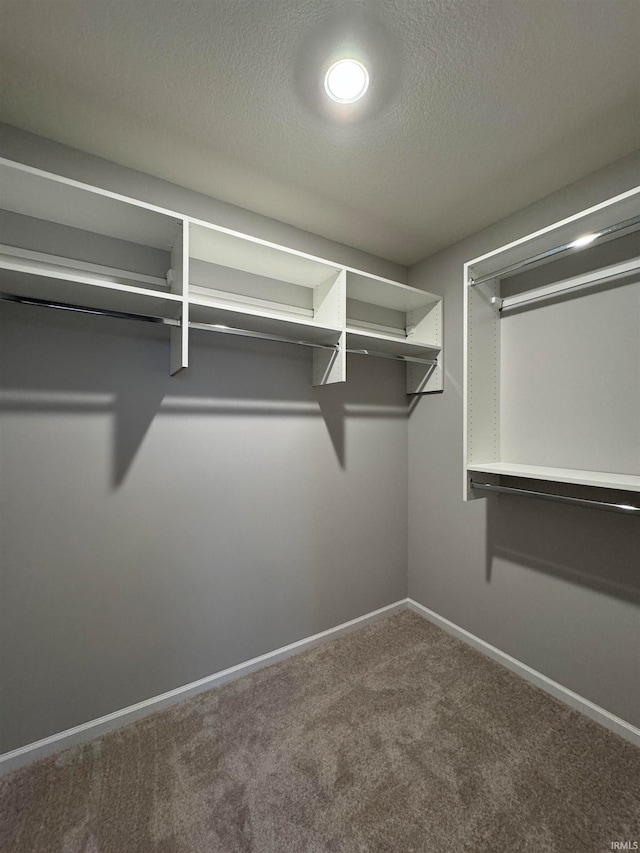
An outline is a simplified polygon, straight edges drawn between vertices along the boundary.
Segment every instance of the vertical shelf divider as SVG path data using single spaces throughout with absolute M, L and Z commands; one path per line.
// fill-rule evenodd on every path
M 436 343 L 442 348 L 443 314 L 443 302 L 441 300 L 426 307 L 407 312 L 407 339 L 420 341 L 424 340 Z M 441 350 L 437 358 L 437 363 L 435 367 L 413 363 L 408 363 L 406 367 L 406 394 L 432 393 L 444 390 L 444 375 Z
M 314 318 L 319 324 L 335 327 L 341 331 L 336 333 L 337 341 L 337 350 L 331 350 L 315 349 L 313 355 L 313 386 L 346 382 L 346 270 L 342 269 L 337 276 L 315 287 L 313 295 Z
M 182 297 L 182 308 L 179 326 L 172 328 L 170 334 L 170 374 L 175 375 L 188 366 L 189 326 L 189 310 L 188 293 L 189 271 L 189 223 L 187 219 L 182 219 L 179 231 L 171 252 L 171 291 Z
M 464 500 L 472 500 L 479 497 L 470 487 L 466 468 L 479 460 L 497 462 L 500 458 L 500 313 L 497 301 L 500 291 L 499 279 L 491 279 L 475 287 L 469 285 L 468 267 L 465 268 L 466 308 L 466 336 L 465 411 L 466 415 Z

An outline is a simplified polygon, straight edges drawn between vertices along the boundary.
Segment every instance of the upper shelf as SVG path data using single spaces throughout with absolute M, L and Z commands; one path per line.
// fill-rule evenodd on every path
M 347 271 L 347 298 L 354 300 L 405 313 L 436 304 L 441 301 L 441 297 L 435 295 L 410 286 L 365 273 L 352 271 Z
M 89 186 L 0 158 L 0 185 L 2 189 L 1 205 L 4 210 L 30 217 L 151 247 L 167 250 L 171 249 L 177 232 L 179 215 L 171 213 Z
M 311 288 L 318 286 L 339 273 L 341 268 L 334 264 L 280 246 L 203 223 L 191 224 L 190 231 L 190 258 L 237 270 Z

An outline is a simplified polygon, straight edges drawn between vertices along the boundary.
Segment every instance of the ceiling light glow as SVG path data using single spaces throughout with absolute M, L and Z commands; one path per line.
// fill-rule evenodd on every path
M 353 103 L 363 97 L 369 87 L 369 76 L 367 70 L 363 64 L 353 59 L 343 59 L 334 63 L 327 71 L 324 82 L 326 92 L 331 99 L 338 103 L 345 104 Z
M 578 238 L 571 243 L 570 245 L 575 248 L 580 248 L 586 246 L 598 237 L 597 233 L 591 233 Z

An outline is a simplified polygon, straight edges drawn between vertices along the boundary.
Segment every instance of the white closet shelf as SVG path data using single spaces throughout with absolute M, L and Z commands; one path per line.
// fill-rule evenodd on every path
M 137 202 L 115 193 L 80 183 L 62 176 L 55 175 L 0 157 L 0 185 L 2 189 L 1 209 L 22 215 L 151 247 L 169 250 L 173 244 L 181 224 L 181 215 L 141 202 Z
M 437 345 L 418 342 L 406 337 L 377 333 L 353 327 L 347 326 L 347 347 L 357 349 L 369 349 L 390 354 L 410 356 L 431 356 L 436 357 L 442 349 Z
M 190 259 L 203 261 L 233 270 L 237 270 L 309 288 L 313 288 L 335 277 L 340 273 L 341 267 L 326 261 L 265 241 L 202 222 L 192 223 L 190 229 Z
M 573 484 L 638 492 L 640 488 L 640 475 L 635 475 L 553 467 L 527 465 L 519 463 L 498 462 L 473 463 L 467 466 L 468 472 L 508 476 Z
M 181 296 L 159 290 L 161 279 L 157 279 L 158 290 L 136 285 L 125 271 L 112 270 L 107 273 L 74 269 L 63 264 L 57 265 L 22 259 L 9 259 L 5 256 L 0 256 L 0 290 L 12 295 L 43 300 L 52 300 L 90 308 L 138 313 L 148 313 L 169 318 L 178 318 L 182 312 L 183 300 Z
M 35 276 L 82 282 L 91 285 L 117 288 L 124 287 L 133 287 L 137 289 L 158 292 L 169 292 L 169 286 L 166 280 L 157 276 L 152 276 L 49 254 L 0 245 L 0 269 Z
M 435 295 L 404 284 L 368 274 L 347 269 L 347 298 L 389 309 L 406 313 L 418 309 L 437 304 L 441 298 Z
M 338 328 L 321 325 L 303 317 L 295 318 L 287 315 L 285 309 L 281 312 L 269 312 L 248 306 L 232 306 L 228 304 L 213 302 L 203 298 L 189 297 L 189 316 L 191 321 L 247 330 L 299 339 L 316 343 L 336 343 L 343 331 Z
M 221 310 L 236 309 L 247 312 L 277 316 L 296 320 L 304 318 L 312 322 L 314 315 L 313 308 L 295 305 L 277 300 L 258 297 L 236 292 L 217 290 L 207 287 L 189 284 L 189 300 L 194 304 L 213 307 Z

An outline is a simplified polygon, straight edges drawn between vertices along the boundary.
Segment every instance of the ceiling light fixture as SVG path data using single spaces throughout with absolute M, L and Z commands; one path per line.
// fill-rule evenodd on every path
M 355 59 L 343 59 L 333 63 L 326 73 L 324 83 L 327 94 L 334 101 L 341 104 L 350 104 L 363 97 L 369 87 L 369 75 L 364 65 Z

